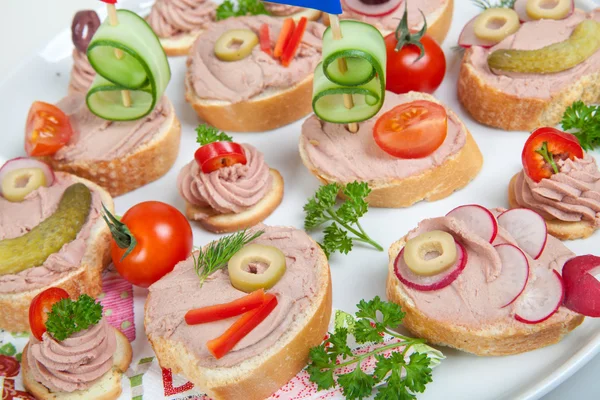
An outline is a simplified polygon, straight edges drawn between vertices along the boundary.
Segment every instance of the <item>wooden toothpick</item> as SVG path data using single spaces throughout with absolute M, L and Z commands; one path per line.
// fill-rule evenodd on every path
M 113 27 L 119 24 L 116 8 L 114 4 L 107 3 L 107 10 L 108 14 L 109 22 Z M 131 98 L 129 90 L 122 90 L 121 93 L 122 100 L 124 107 L 131 107 Z M 116 58 L 120 60 L 123 56 L 123 52 L 119 49 L 115 49 L 114 52 Z

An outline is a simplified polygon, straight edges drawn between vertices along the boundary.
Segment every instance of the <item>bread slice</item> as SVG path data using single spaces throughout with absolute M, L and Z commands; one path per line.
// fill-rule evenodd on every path
M 430 344 L 446 346 L 481 356 L 497 356 L 517 354 L 533 350 L 559 342 L 564 336 L 583 322 L 584 316 L 561 307 L 554 316 L 539 324 L 523 324 L 513 327 L 500 324 L 491 328 L 472 328 L 440 321 L 430 318 L 418 309 L 404 290 L 394 271 L 394 261 L 406 242 L 406 236 L 392 245 L 389 250 L 389 260 L 387 284 L 387 296 L 390 301 L 400 305 L 406 314 L 402 324 L 415 336 L 426 339 Z
M 593 234 L 597 228 L 595 227 L 594 223 L 587 221 L 578 221 L 576 222 L 562 221 L 554 219 L 546 219 L 547 230 L 550 235 L 562 240 L 571 240 L 587 238 Z M 514 190 L 518 173 L 510 180 L 508 191 L 509 208 L 522 208 L 517 202 Z
M 27 351 L 29 344 L 26 345 L 22 354 L 22 374 L 23 384 L 26 390 L 39 400 L 114 400 L 118 399 L 122 391 L 121 382 L 122 375 L 127 371 L 132 359 L 132 348 L 130 343 L 126 337 L 118 330 L 113 327 L 117 340 L 117 346 L 113 360 L 113 368 L 110 370 L 97 381 L 89 389 L 72 392 L 52 392 L 42 384 L 36 381 L 31 373 L 27 358 Z
M 270 348 L 266 351 L 230 368 L 209 368 L 199 366 L 197 358 L 180 342 L 173 341 L 163 337 L 148 337 L 161 367 L 171 369 L 175 373 L 181 374 L 194 383 L 198 389 L 206 393 L 214 400 L 261 400 L 268 397 L 284 385 L 307 365 L 309 349 L 320 344 L 328 330 L 332 309 L 331 277 L 326 255 L 319 249 L 319 261 L 315 267 L 318 271 L 318 286 L 314 292 L 314 297 L 310 307 L 303 313 L 298 315 L 288 331 Z M 145 326 L 149 323 L 146 312 Z
M 284 183 L 283 178 L 279 172 L 274 169 L 270 169 L 270 173 L 273 179 L 272 187 L 265 197 L 252 207 L 240 213 L 220 214 L 209 207 L 199 207 L 187 202 L 186 203 L 186 215 L 188 219 L 197 221 L 207 230 L 216 233 L 225 233 L 236 232 L 254 226 L 263 221 L 279 206 L 283 198 L 284 190 Z
M 192 106 L 201 119 L 221 130 L 236 132 L 261 132 L 275 129 L 298 120 L 312 112 L 313 73 L 309 75 L 301 82 L 285 90 L 269 90 L 249 100 L 237 103 L 222 101 L 201 99 L 196 94 L 191 84 L 188 70 L 185 81 L 186 91 L 186 99 Z
M 102 285 L 101 273 L 110 264 L 110 247 L 111 233 L 104 220 L 100 217 L 93 227 L 86 244 L 86 249 L 80 267 L 47 286 L 23 292 L 7 293 L 0 293 L 0 328 L 12 332 L 24 332 L 29 331 L 29 307 L 32 300 L 36 295 L 51 287 L 59 287 L 66 290 L 73 297 L 77 297 L 83 294 L 87 294 L 94 298 L 101 293 Z M 114 205 L 111 196 L 101 187 L 85 179 L 74 176 L 74 180 L 86 184 L 91 190 L 100 194 L 103 203 L 109 211 L 114 212 Z M 68 175 L 66 173 L 56 172 L 56 174 Z
M 479 172 L 483 163 L 483 157 L 475 141 L 465 126 L 461 121 L 461 129 L 465 131 L 467 136 L 465 145 L 459 152 L 450 157 L 441 165 L 432 168 L 417 175 L 402 179 L 392 179 L 368 182 L 371 192 L 367 199 L 371 207 L 394 208 L 408 207 L 421 200 L 434 201 L 447 197 L 457 190 L 467 185 Z M 304 141 L 301 136 L 299 147 L 300 156 L 304 164 L 309 170 L 314 175 L 324 184 L 335 183 L 336 179 L 327 175 L 318 169 L 310 160 L 303 145 Z M 415 100 L 422 99 L 442 104 L 432 96 L 424 93 L 412 92 L 408 94 Z
M 68 172 L 92 181 L 106 189 L 113 196 L 118 196 L 136 189 L 161 177 L 168 172 L 175 162 L 178 154 L 181 132 L 181 126 L 171 102 L 167 99 L 170 110 L 169 117 L 155 134 L 153 138 L 125 156 L 108 161 L 101 161 L 79 160 L 68 162 L 57 160 L 51 156 L 40 157 L 41 160 L 47 162 L 55 170 Z

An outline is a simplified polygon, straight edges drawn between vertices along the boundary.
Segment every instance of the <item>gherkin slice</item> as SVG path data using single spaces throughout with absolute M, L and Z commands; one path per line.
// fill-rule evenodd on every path
M 537 50 L 513 50 L 507 49 L 494 51 L 488 58 L 488 64 L 491 69 L 512 72 L 542 74 L 556 73 L 570 69 L 583 62 L 600 49 L 600 23 L 593 20 L 585 20 L 576 27 L 570 37 L 565 41 L 553 44 Z
M 66 189 L 56 211 L 29 232 L 19 237 L 0 241 L 0 275 L 17 273 L 30 268 L 41 266 L 49 256 L 59 251 L 66 244 L 74 240 L 86 222 L 90 212 L 92 196 L 88 187 L 81 183 L 76 183 Z

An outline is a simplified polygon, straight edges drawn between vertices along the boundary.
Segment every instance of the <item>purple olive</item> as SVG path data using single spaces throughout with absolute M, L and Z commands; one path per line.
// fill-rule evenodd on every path
M 78 51 L 85 53 L 92 38 L 100 25 L 100 19 L 96 12 L 92 10 L 83 10 L 76 13 L 73 19 L 72 26 L 72 40 L 74 45 Z

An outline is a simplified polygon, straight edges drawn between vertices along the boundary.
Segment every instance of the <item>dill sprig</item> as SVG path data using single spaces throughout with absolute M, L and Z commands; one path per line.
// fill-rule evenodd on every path
M 495 2 L 491 0 L 472 0 L 475 5 L 483 10 L 486 10 L 492 8 L 514 8 L 515 0 L 499 0 Z

